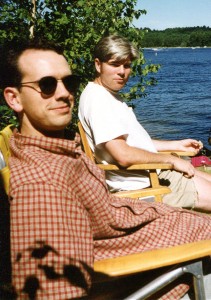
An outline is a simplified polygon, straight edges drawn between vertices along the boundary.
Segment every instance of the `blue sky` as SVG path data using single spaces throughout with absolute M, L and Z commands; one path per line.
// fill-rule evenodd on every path
M 134 22 L 134 25 L 139 28 L 147 27 L 151 29 L 158 29 L 162 30 L 168 28 L 183 27 L 206 26 L 211 27 L 211 0 L 137 0 L 137 9 L 145 9 L 148 14 L 140 16 L 139 20 Z

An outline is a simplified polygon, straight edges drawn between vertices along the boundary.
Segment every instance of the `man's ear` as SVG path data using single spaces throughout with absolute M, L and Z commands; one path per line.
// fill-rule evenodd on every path
M 94 63 L 95 61 L 95 66 L 96 70 L 100 75 L 101 72 L 101 63 L 99 59 L 97 58 L 95 58 Z
M 6 87 L 4 90 L 4 97 L 7 103 L 14 111 L 18 113 L 22 111 L 22 104 L 21 104 L 19 92 L 17 88 L 13 87 Z

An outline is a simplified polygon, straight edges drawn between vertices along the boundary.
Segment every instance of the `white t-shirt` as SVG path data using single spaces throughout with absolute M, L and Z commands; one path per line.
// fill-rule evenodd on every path
M 101 144 L 121 136 L 125 136 L 126 143 L 131 146 L 147 150 L 153 152 L 157 152 L 149 135 L 136 118 L 134 113 L 120 97 L 119 95 L 113 94 L 101 86 L 90 81 L 81 95 L 79 105 L 79 118 L 84 128 L 91 148 L 95 153 L 98 162 L 107 163 L 115 163 L 112 158 L 101 145 Z M 122 171 L 108 172 L 106 174 L 106 180 L 110 190 L 116 191 L 119 190 L 132 190 L 144 188 L 150 185 L 147 171 L 128 171 L 120 170 Z

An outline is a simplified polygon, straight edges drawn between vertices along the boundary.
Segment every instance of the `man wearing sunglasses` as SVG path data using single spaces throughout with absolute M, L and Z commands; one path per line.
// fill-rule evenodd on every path
M 17 113 L 20 123 L 10 140 L 10 144 L 12 155 L 10 159 L 10 187 L 9 196 L 11 207 L 11 244 L 12 282 L 19 299 L 69 299 L 82 297 L 89 293 L 93 263 L 94 260 L 144 251 L 148 249 L 160 248 L 206 239 L 211 239 L 211 225 L 210 218 L 196 213 L 170 207 L 163 204 L 146 202 L 127 198 L 121 199 L 111 195 L 107 189 L 103 172 L 84 155 L 80 148 L 80 143 L 78 134 L 71 140 L 65 136 L 65 128 L 70 123 L 75 93 L 79 82 L 72 74 L 67 62 L 60 49 L 47 43 L 33 42 L 3 48 L 0 53 L 0 86 L 4 91 L 4 96 L 9 106 Z M 175 289 L 169 293 L 181 297 L 188 289 L 187 285 L 181 285 L 180 289 Z
M 21 133 L 26 134 L 35 134 L 41 136 L 47 131 L 52 132 L 52 135 L 62 135 L 64 126 L 68 125 L 70 121 L 74 99 L 73 96 L 78 86 L 79 81 L 77 76 L 71 74 L 67 61 L 62 55 L 58 56 L 58 54 L 54 52 L 43 51 L 42 56 L 41 56 L 39 51 L 33 51 L 32 49 L 28 49 L 20 57 L 18 61 L 19 70 L 11 70 L 12 74 L 8 72 L 4 75 L 3 82 L 6 87 L 4 91 L 5 96 L 10 107 L 19 114 Z M 57 68 L 57 63 L 63 67 L 61 68 Z M 17 73 L 20 69 L 21 74 Z

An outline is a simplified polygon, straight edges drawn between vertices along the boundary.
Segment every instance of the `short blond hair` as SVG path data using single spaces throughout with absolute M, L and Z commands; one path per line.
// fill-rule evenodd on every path
M 98 58 L 101 62 L 107 62 L 109 59 L 114 58 L 118 61 L 123 61 L 127 59 L 128 58 L 132 61 L 138 58 L 139 56 L 139 52 L 137 48 L 127 39 L 124 37 L 116 35 L 112 35 L 101 38 L 100 40 L 95 47 L 94 52 L 94 58 Z

